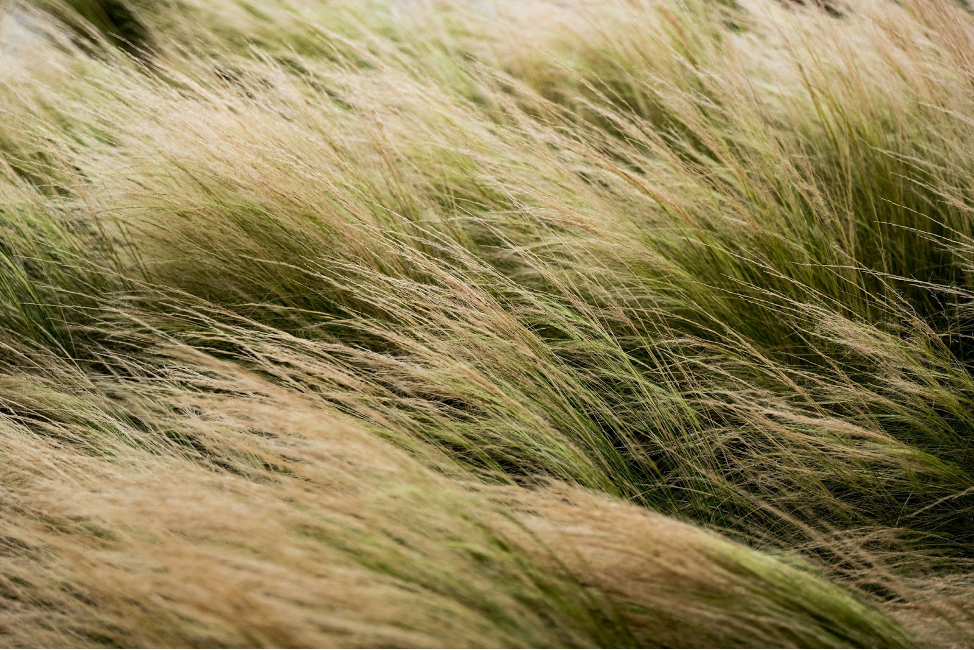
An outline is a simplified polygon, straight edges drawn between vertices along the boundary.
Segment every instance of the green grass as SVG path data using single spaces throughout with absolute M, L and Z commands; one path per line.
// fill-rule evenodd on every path
M 0 536 L 0 638 L 10 645 L 903 646 L 969 645 L 974 639 L 970 573 L 974 552 L 974 221 L 971 216 L 974 18 L 956 3 L 871 0 L 835 11 L 773 0 L 673 0 L 551 3 L 222 1 L 58 3 L 48 0 L 9 9 L 33 26 L 32 47 L 2 54 L 0 71 L 0 417 L 5 521 Z

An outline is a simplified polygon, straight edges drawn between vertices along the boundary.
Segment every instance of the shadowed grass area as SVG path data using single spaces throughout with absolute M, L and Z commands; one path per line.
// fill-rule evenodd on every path
M 8 643 L 50 645 L 873 646 L 970 644 L 974 497 L 970 187 L 974 18 L 953 2 L 832 4 L 688 0 L 494 3 L 195 2 L 45 3 L 14 8 L 35 24 L 36 48 L 5 54 L 0 77 L 0 355 L 11 557 L 0 569 L 10 613 L 0 624 Z

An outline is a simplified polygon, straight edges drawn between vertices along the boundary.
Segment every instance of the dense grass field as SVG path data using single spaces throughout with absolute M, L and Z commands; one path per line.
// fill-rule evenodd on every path
M 0 644 L 8 646 L 564 646 L 900 647 L 974 645 L 974 14 L 955 0 L 6 0 L 0 8 Z

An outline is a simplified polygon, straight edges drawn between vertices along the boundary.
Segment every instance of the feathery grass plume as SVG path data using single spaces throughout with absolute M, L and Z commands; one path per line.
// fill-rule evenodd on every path
M 122 356 L 114 361 L 116 376 L 85 374 L 48 355 L 23 352 L 36 363 L 33 376 L 10 375 L 0 388 L 3 407 L 4 509 L 0 623 L 6 643 L 142 645 L 673 645 L 733 645 L 898 646 L 909 639 L 874 609 L 799 568 L 633 506 L 565 486 L 498 488 L 437 474 L 374 435 L 302 396 L 237 368 L 178 351 L 158 351 L 151 368 Z
M 634 0 L 506 3 L 182 2 L 177 6 L 132 0 L 130 9 L 151 38 L 151 63 L 92 31 L 84 45 L 51 34 L 30 57 L 10 52 L 0 74 L 0 234 L 3 388 L 11 491 L 11 552 L 31 558 L 0 570 L 24 623 L 6 622 L 10 643 L 306 645 L 875 645 L 970 643 L 974 509 L 974 383 L 971 376 L 972 221 L 970 213 L 973 17 L 952 2 L 864 2 L 825 9 L 767 0 Z

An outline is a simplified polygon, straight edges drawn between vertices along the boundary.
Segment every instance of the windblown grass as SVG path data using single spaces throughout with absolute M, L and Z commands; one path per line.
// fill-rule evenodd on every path
M 5 499 L 0 552 L 0 638 L 17 645 L 877 646 L 971 644 L 974 534 L 973 222 L 971 216 L 974 16 L 949 1 L 801 6 L 788 1 L 623 0 L 561 3 L 391 2 L 43 2 L 12 9 L 36 34 L 32 50 L 5 53 L 0 64 L 0 408 Z

